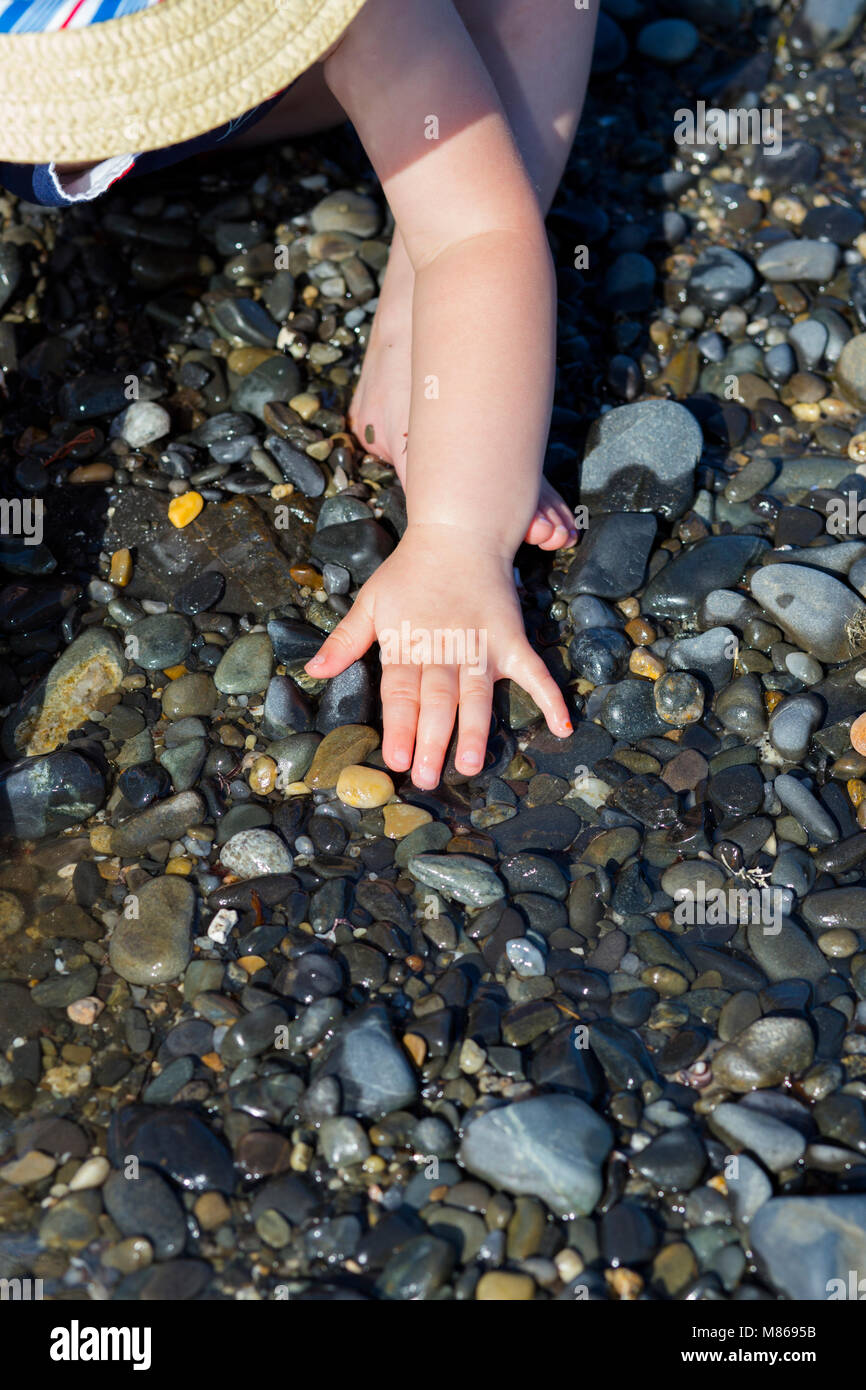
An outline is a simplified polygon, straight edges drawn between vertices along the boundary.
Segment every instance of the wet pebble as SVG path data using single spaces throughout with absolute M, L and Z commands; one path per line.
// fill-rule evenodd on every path
M 220 859 L 225 867 L 242 879 L 258 877 L 263 874 L 279 874 L 291 872 L 293 859 L 281 838 L 273 831 L 262 829 L 247 829 L 232 835 L 220 849 Z
M 175 874 L 148 880 L 142 887 L 130 907 L 131 917 L 122 917 L 112 936 L 109 949 L 111 964 L 116 973 L 131 984 L 144 985 L 160 984 L 177 978 L 183 971 L 190 959 L 192 951 L 191 934 L 196 911 L 196 896 L 191 884 Z

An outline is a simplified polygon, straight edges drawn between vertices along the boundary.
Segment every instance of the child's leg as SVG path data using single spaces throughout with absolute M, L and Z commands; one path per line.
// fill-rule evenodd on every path
M 576 9 L 575 0 L 549 0 L 546 10 L 535 0 L 453 0 L 493 78 L 543 211 L 547 212 L 559 182 L 578 124 L 591 62 L 596 20 L 594 10 Z M 411 377 L 411 332 L 414 274 L 398 228 L 395 233 L 359 382 L 350 410 L 350 421 L 357 436 L 376 454 L 394 464 L 399 477 L 404 480 Z M 270 115 L 232 143 L 255 145 L 265 140 L 311 134 L 340 123 L 346 116 L 327 88 L 318 64 L 295 84 Z M 543 481 L 536 515 L 526 539 L 547 549 L 565 544 L 574 525 L 571 513 L 553 488 Z
M 456 6 L 492 76 L 544 213 L 548 210 L 562 174 L 577 129 L 590 68 L 595 28 L 595 10 L 578 10 L 572 0 L 554 0 L 545 8 L 533 0 L 455 0 Z M 413 272 L 398 229 L 394 236 L 371 336 L 350 414 L 354 431 L 373 451 L 393 462 L 402 481 L 405 471 L 405 445 L 409 414 Z M 543 482 L 538 511 L 526 539 L 547 549 L 566 544 L 574 522 L 569 510 L 550 484 Z

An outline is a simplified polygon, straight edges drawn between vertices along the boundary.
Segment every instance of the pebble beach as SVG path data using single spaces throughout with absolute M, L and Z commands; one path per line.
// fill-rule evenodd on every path
M 604 0 L 582 128 L 547 223 L 560 293 L 557 386 L 545 471 L 579 517 L 580 544 L 552 555 L 523 546 L 515 560 L 527 631 L 568 699 L 575 733 L 557 740 L 522 689 L 499 682 L 485 768 L 470 780 L 449 759 L 439 788 L 423 792 L 383 763 L 376 654 L 323 683 L 303 669 L 406 527 L 405 495 L 392 470 L 346 424 L 394 228 L 362 150 L 351 132 L 199 160 L 59 214 L 0 195 L 0 1279 L 37 1279 L 53 1301 L 827 1301 L 866 1273 L 866 173 L 866 1 L 685 0 L 654 11 L 639 0 Z M 708 119 L 712 111 L 765 113 L 741 141 Z

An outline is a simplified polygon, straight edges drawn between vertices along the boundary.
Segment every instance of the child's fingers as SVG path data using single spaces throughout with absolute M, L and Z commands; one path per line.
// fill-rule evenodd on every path
M 493 692 L 490 674 L 471 673 L 465 668 L 460 669 L 460 697 L 458 719 L 458 740 L 456 762 L 457 770 L 468 775 L 478 772 L 483 766 L 489 731 Z
M 381 687 L 383 711 L 383 740 L 382 749 L 385 762 L 395 771 L 405 771 L 411 766 L 420 702 L 421 670 L 420 665 L 390 663 L 383 665 Z
M 531 695 L 543 713 L 551 732 L 560 737 L 565 737 L 574 732 L 567 706 L 562 693 L 542 660 L 525 640 L 518 651 L 503 669 L 503 674 L 514 680 Z
M 421 679 L 420 706 L 412 779 L 419 788 L 433 789 L 438 783 L 454 724 L 458 694 L 458 675 L 455 666 L 428 665 L 423 668 Z
M 306 663 L 304 669 L 317 678 L 329 678 L 338 674 L 363 656 L 375 639 L 375 629 L 371 618 L 357 600 L 349 612 L 329 635 L 315 656 Z

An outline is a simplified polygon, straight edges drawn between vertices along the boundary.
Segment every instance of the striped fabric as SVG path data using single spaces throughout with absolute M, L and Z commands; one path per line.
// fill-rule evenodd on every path
M 25 32 L 40 32 L 82 27 L 131 14 L 157 4 L 160 0 L 0 0 L 0 33 Z

